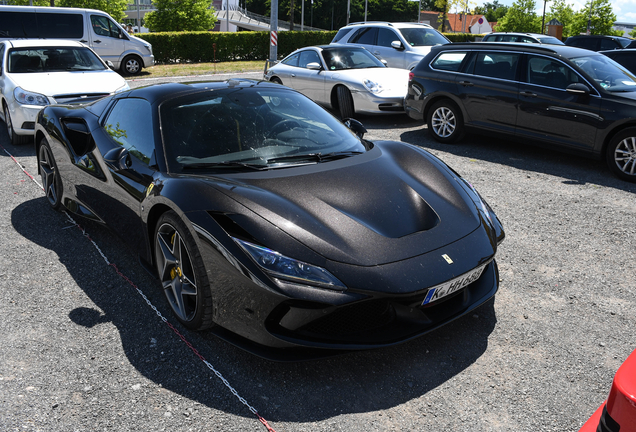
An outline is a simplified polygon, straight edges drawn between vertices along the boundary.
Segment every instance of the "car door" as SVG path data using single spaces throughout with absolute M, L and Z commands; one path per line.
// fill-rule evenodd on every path
M 348 44 L 354 44 L 364 46 L 368 51 L 373 53 L 376 43 L 378 31 L 378 28 L 370 26 L 371 27 L 364 27 L 359 30 L 349 39 Z
M 150 184 L 158 173 L 153 169 L 155 154 L 152 114 L 151 106 L 146 100 L 137 98 L 123 98 L 116 101 L 99 127 L 93 130 L 92 134 L 97 146 L 94 152 L 100 156 L 90 155 L 85 166 L 94 168 L 81 170 L 86 174 L 83 180 L 78 182 L 76 189 L 78 198 L 91 208 L 93 212 L 136 250 L 145 251 L 146 240 L 141 221 L 141 203 L 146 197 Z M 113 151 L 119 151 L 124 163 L 124 168 L 104 160 L 113 155 Z
M 123 34 L 120 28 L 106 16 L 98 15 L 90 15 L 90 47 L 105 61 L 112 61 L 116 67 L 119 63 L 121 54 L 125 51 L 125 41 L 127 37 Z
M 522 73 L 522 82 L 519 88 L 519 108 L 517 116 L 517 135 L 549 142 L 568 147 L 591 150 L 594 145 L 597 129 L 602 121 L 600 114 L 601 98 L 587 81 L 568 65 L 558 59 L 537 54 L 527 54 Z M 592 94 L 573 93 L 566 90 L 567 86 L 574 83 L 583 83 L 592 90 Z
M 517 52 L 505 51 L 479 51 L 474 53 L 465 73 L 457 77 L 458 94 L 462 101 L 467 114 L 466 123 L 472 126 L 488 130 L 498 131 L 514 134 L 516 120 L 519 83 L 516 78 L 517 68 L 521 54 Z
M 399 50 L 392 47 L 391 43 L 395 41 L 402 43 L 400 38 L 393 29 L 385 28 L 378 28 L 377 41 L 375 46 L 373 46 L 373 51 L 371 51 L 378 59 L 386 61 L 389 67 L 400 68 L 406 68 L 405 50 Z
M 291 87 L 302 93 L 316 102 L 325 102 L 325 73 L 324 66 L 317 51 L 312 48 L 299 52 L 298 65 L 294 70 L 290 71 Z M 320 70 L 310 69 L 306 67 L 310 63 L 318 63 L 323 68 Z

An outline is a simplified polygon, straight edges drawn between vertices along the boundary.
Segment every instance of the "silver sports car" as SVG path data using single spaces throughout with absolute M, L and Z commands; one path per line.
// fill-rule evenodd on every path
M 264 79 L 286 85 L 302 93 L 321 104 L 338 111 L 342 118 L 353 117 L 354 113 L 370 114 L 379 113 L 403 113 L 403 100 L 407 91 L 409 70 L 389 68 L 364 48 L 340 45 L 328 45 L 302 48 L 291 54 L 265 72 Z

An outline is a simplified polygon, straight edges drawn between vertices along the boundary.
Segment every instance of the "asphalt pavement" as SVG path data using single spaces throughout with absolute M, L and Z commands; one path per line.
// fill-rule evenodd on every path
M 41 189 L 19 167 L 34 175 L 38 171 L 32 145 L 12 146 L 8 141 L 4 124 L 0 123 L 0 262 L 0 431 L 268 431 L 258 419 L 162 320 L 132 285 L 115 271 L 112 262 L 187 339 L 220 375 L 278 432 L 329 431 L 576 431 L 606 397 L 615 371 L 635 347 L 636 186 L 614 178 L 603 163 L 507 140 L 469 136 L 457 145 L 442 145 L 430 139 L 424 126 L 401 115 L 360 118 L 369 130 L 366 138 L 400 140 L 428 149 L 466 177 L 490 204 L 504 224 L 507 236 L 497 255 L 502 285 L 494 300 L 440 330 L 397 347 L 348 354 L 324 360 L 296 363 L 275 363 L 247 354 L 210 334 L 187 332 L 172 318 L 157 281 L 147 274 L 115 234 L 91 222 L 80 220 L 81 231 L 64 214 L 50 209 Z

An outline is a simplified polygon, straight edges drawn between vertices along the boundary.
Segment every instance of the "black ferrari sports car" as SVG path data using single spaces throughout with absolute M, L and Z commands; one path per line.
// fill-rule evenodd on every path
M 36 119 L 35 144 L 41 178 L 50 205 L 108 225 L 139 254 L 142 263 L 158 277 L 172 311 L 185 327 L 195 330 L 214 328 L 245 348 L 255 351 L 260 347 L 353 350 L 393 345 L 419 336 L 475 309 L 493 296 L 499 287 L 495 250 L 504 237 L 503 227 L 489 206 L 466 180 L 424 149 L 400 142 L 371 142 L 363 139 L 364 127 L 355 120 L 341 121 L 300 93 L 277 84 L 245 80 L 219 82 L 156 85 L 124 92 L 84 105 L 55 105 L 44 108 Z

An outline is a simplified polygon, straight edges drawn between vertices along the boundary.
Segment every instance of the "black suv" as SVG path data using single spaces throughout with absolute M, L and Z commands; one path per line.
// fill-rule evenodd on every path
M 579 35 L 570 37 L 565 41 L 565 45 L 577 47 L 595 51 L 602 51 L 619 49 L 632 48 L 636 48 L 636 41 L 625 37 L 597 35 Z
M 456 43 L 434 47 L 410 74 L 408 93 L 405 99 L 405 109 L 411 118 L 427 121 L 429 133 L 439 142 L 452 142 L 460 139 L 466 129 L 507 134 L 526 140 L 534 140 L 547 145 L 594 157 L 605 157 L 611 170 L 619 177 L 627 181 L 636 182 L 636 77 L 602 54 L 567 46 L 549 46 L 528 44 Z

